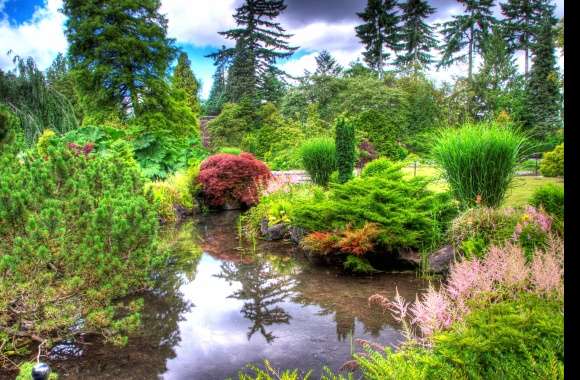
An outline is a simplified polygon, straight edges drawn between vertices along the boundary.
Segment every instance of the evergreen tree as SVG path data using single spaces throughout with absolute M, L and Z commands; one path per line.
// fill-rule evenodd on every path
M 334 57 L 324 48 L 315 59 L 317 64 L 317 69 L 316 67 L 315 75 L 333 76 L 335 77 L 339 76 L 342 71 L 342 67 L 338 64 Z
M 200 112 L 200 106 L 198 98 L 199 87 L 199 83 L 194 74 L 191 68 L 191 63 L 186 52 L 181 52 L 178 58 L 178 62 L 174 70 L 171 78 L 172 84 L 174 88 L 184 90 L 187 95 L 187 102 L 194 114 L 198 115 Z
M 383 78 L 383 68 L 385 63 L 390 56 L 390 52 L 384 50 L 385 47 L 393 51 L 398 51 L 400 47 L 397 26 L 399 22 L 399 17 L 395 9 L 396 5 L 396 0 L 368 0 L 367 6 L 363 12 L 356 14 L 365 22 L 355 28 L 357 36 L 365 46 L 366 51 L 363 54 L 365 60 L 369 66 L 379 74 L 379 78 Z
M 553 24 L 550 14 L 547 13 L 532 52 L 533 56 L 533 62 L 526 91 L 526 127 L 530 129 L 537 138 L 544 138 L 555 132 L 560 125 L 560 115 L 561 97 L 558 72 L 556 64 Z
M 523 100 L 523 84 L 516 65 L 506 41 L 504 28 L 495 27 L 489 38 L 485 41 L 482 53 L 483 62 L 478 73 L 474 75 L 473 83 L 471 85 L 474 94 L 473 115 L 476 119 L 493 118 L 503 111 L 508 113 L 512 119 L 519 119 Z
M 278 105 L 286 92 L 286 84 L 281 78 L 277 69 L 272 67 L 265 72 L 263 80 L 263 84 L 260 90 L 260 98 L 262 101 L 271 102 Z
M 88 108 L 95 110 L 117 111 L 123 117 L 129 113 L 140 115 L 146 108 L 159 106 L 167 96 L 168 88 L 164 81 L 168 65 L 174 57 L 175 51 L 173 40 L 166 38 L 167 20 L 159 11 L 161 0 L 134 0 L 114 1 L 92 0 L 64 0 L 63 11 L 67 17 L 65 34 L 70 44 L 69 54 L 73 68 L 77 75 L 77 82 L 82 97 Z
M 512 51 L 519 50 L 524 51 L 524 70 L 526 77 L 529 72 L 529 60 L 531 51 L 536 42 L 538 33 L 541 26 L 543 15 L 546 12 L 553 13 L 555 6 L 550 4 L 550 0 L 510 0 L 500 4 L 502 13 L 505 18 L 503 22 L 506 28 L 506 39 Z
M 353 124 L 340 116 L 336 122 L 335 140 L 336 152 L 336 159 L 339 176 L 339 182 L 344 183 L 352 178 L 354 168 L 356 148 L 355 143 L 355 129 Z
M 215 70 L 213 76 L 213 80 L 208 99 L 205 105 L 205 113 L 209 115 L 218 115 L 226 102 L 226 72 L 228 63 L 227 58 L 223 53 L 226 51 L 226 47 L 224 45 L 218 52 L 213 55 Z
M 437 47 L 437 41 L 434 35 L 433 27 L 425 22 L 428 17 L 435 12 L 435 8 L 431 7 L 426 0 L 410 0 L 399 5 L 402 11 L 401 19 L 402 23 L 401 42 L 401 48 L 404 53 L 397 58 L 397 63 L 404 68 L 412 68 L 415 74 L 419 68 L 428 66 L 433 60 L 430 50 Z
M 443 67 L 448 66 L 456 62 L 461 62 L 468 61 L 468 81 L 472 80 L 474 55 L 480 52 L 492 26 L 496 23 L 496 19 L 492 15 L 492 8 L 494 5 L 494 0 L 458 0 L 458 2 L 463 4 L 465 8 L 464 14 L 453 16 L 453 20 L 447 22 L 443 24 L 442 34 L 444 35 L 443 56 L 437 67 Z
M 263 78 L 265 73 L 275 67 L 276 60 L 290 57 L 297 48 L 289 46 L 287 39 L 292 36 L 286 33 L 280 24 L 274 21 L 286 7 L 283 0 L 246 0 L 242 6 L 236 9 L 236 14 L 233 16 L 238 27 L 224 32 L 219 33 L 236 42 L 235 47 L 222 50 L 208 56 L 216 59 L 223 60 L 228 59 L 232 61 L 229 68 L 226 92 L 228 101 L 239 102 L 244 97 L 255 101 L 258 90 L 264 85 Z

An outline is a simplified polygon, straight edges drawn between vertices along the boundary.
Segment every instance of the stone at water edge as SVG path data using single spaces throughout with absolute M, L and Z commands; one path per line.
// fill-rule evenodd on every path
M 260 226 L 260 231 L 265 240 L 271 241 L 276 240 L 281 240 L 286 236 L 288 229 L 286 225 L 282 223 L 279 223 L 269 227 L 267 219 L 263 219 Z
M 436 273 L 444 273 L 448 272 L 451 264 L 454 260 L 455 256 L 455 250 L 451 245 L 447 245 L 429 255 L 429 271 Z
M 304 228 L 291 226 L 289 229 L 290 238 L 295 244 L 299 244 L 306 234 L 306 230 Z

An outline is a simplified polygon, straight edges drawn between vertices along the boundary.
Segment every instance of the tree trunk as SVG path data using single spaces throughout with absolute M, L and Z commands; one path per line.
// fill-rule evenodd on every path
M 472 78 L 473 57 L 473 42 L 474 44 L 473 37 L 473 26 L 471 26 L 470 29 L 470 36 L 468 52 L 468 79 L 470 83 Z

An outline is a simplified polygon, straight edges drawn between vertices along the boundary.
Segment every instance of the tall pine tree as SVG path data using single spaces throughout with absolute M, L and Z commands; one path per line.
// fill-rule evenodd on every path
M 503 22 L 506 28 L 506 39 L 512 51 L 520 50 L 524 52 L 524 70 L 526 77 L 529 72 L 529 64 L 530 54 L 536 41 L 546 12 L 553 13 L 555 6 L 548 0 L 510 0 L 500 4 L 502 13 L 505 18 Z
M 315 71 L 315 75 L 333 76 L 335 77 L 341 74 L 343 68 L 339 65 L 334 57 L 324 48 L 315 59 L 317 64 L 317 67 Z
M 560 119 L 561 97 L 558 72 L 556 64 L 553 23 L 550 13 L 546 12 L 542 26 L 538 34 L 536 43 L 533 48 L 533 64 L 531 69 L 526 91 L 526 105 L 527 109 L 525 126 L 532 132 L 534 136 L 540 139 L 544 139 L 554 132 L 561 126 Z
M 238 102 L 245 98 L 256 101 L 258 92 L 263 85 L 263 77 L 266 72 L 275 68 L 276 60 L 290 57 L 297 48 L 289 46 L 287 39 L 292 36 L 286 33 L 279 23 L 273 21 L 287 8 L 283 0 L 245 0 L 244 4 L 238 8 L 233 16 L 238 27 L 224 32 L 218 32 L 227 38 L 236 41 L 235 47 L 226 49 L 208 56 L 215 58 L 226 58 L 231 60 L 231 66 L 229 67 L 226 92 L 228 101 Z
M 372 69 L 376 71 L 382 80 L 385 62 L 387 61 L 391 53 L 386 48 L 395 52 L 400 50 L 398 28 L 399 19 L 396 8 L 396 0 L 369 0 L 364 11 L 356 14 L 365 22 L 355 28 L 356 34 L 364 45 L 366 50 L 363 54 L 365 61 Z
M 442 48 L 443 55 L 437 67 L 443 67 L 448 66 L 456 62 L 463 62 L 467 60 L 468 64 L 468 80 L 471 81 L 473 72 L 474 55 L 480 52 L 488 35 L 492 26 L 496 23 L 496 19 L 492 16 L 492 8 L 494 5 L 494 0 L 459 0 L 457 1 L 465 6 L 464 14 L 453 16 L 453 20 L 443 23 L 442 33 L 444 38 L 444 44 Z
M 159 105 L 163 97 L 167 97 L 166 71 L 175 54 L 174 41 L 166 37 L 167 27 L 167 20 L 159 11 L 161 0 L 134 0 L 114 1 L 92 0 L 64 0 L 63 11 L 67 17 L 65 34 L 70 44 L 69 54 L 73 68 L 77 75 L 77 83 L 84 102 L 93 110 L 104 110 L 117 112 L 123 117 L 131 113 L 138 116 L 147 108 Z
M 187 96 L 187 102 L 193 113 L 197 115 L 200 113 L 200 106 L 198 98 L 199 84 L 191 68 L 191 63 L 186 52 L 181 52 L 178 58 L 178 62 L 173 72 L 171 79 L 172 85 L 177 89 L 184 90 Z
M 403 53 L 397 59 L 397 64 L 404 69 L 410 69 L 416 73 L 419 69 L 427 67 L 433 60 L 430 51 L 438 45 L 434 33 L 434 28 L 424 21 L 435 12 L 435 8 L 431 7 L 427 0 L 410 0 L 399 5 L 402 11 L 401 19 L 402 23 L 401 38 L 401 49 Z
M 212 55 L 216 69 L 213 75 L 213 81 L 207 102 L 205 104 L 205 113 L 208 115 L 218 115 L 226 102 L 226 74 L 228 62 L 227 56 L 223 53 L 227 50 L 224 45 L 220 50 Z

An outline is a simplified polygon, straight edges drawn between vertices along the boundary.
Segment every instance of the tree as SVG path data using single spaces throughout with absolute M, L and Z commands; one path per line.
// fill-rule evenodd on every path
M 558 71 L 556 65 L 556 61 L 554 43 L 554 36 L 552 20 L 550 14 L 546 14 L 543 23 L 532 52 L 534 57 L 526 92 L 526 105 L 527 109 L 525 126 L 533 132 L 533 135 L 539 138 L 544 138 L 555 132 L 560 125 L 560 108 L 561 97 Z
M 334 57 L 324 48 L 315 59 L 317 64 L 315 75 L 331 76 L 339 76 L 342 71 L 342 67 L 338 64 Z
M 510 0 L 500 4 L 501 10 L 505 18 L 503 22 L 506 28 L 506 40 L 511 51 L 520 50 L 524 51 L 524 71 L 527 78 L 529 71 L 529 61 L 531 50 L 536 42 L 539 29 L 541 26 L 542 16 L 546 11 L 552 13 L 555 6 L 549 3 L 549 0 Z
M 166 71 L 175 54 L 174 41 L 166 37 L 167 20 L 159 11 L 161 0 L 131 0 L 108 2 L 100 0 L 64 0 L 63 11 L 67 17 L 65 34 L 69 42 L 69 55 L 83 101 L 92 110 L 115 112 L 124 117 L 131 114 L 138 116 L 149 107 L 161 108 L 162 98 L 167 96 L 168 88 L 165 82 Z M 147 103 L 147 98 L 153 99 Z
M 184 90 L 187 96 L 187 102 L 193 113 L 197 115 L 200 113 L 200 106 L 198 98 L 199 87 L 199 83 L 194 74 L 191 68 L 191 63 L 186 52 L 181 52 L 178 58 L 178 62 L 173 72 L 171 79 L 172 85 L 176 89 Z
M 556 36 L 555 45 L 562 50 L 561 54 L 563 55 L 564 53 L 564 17 L 562 17 L 556 26 L 556 31 L 555 29 Z
M 0 106 L 4 105 L 18 117 L 20 126 L 27 144 L 33 144 L 44 129 L 49 128 L 58 134 L 67 132 L 77 128 L 78 124 L 73 106 L 66 96 L 50 86 L 43 73 L 39 70 L 31 57 L 24 59 L 15 55 L 14 60 L 17 69 L 13 72 L 0 72 Z
M 83 114 L 78 93 L 76 89 L 76 82 L 74 76 L 70 70 L 70 66 L 64 54 L 58 53 L 51 65 L 46 71 L 46 78 L 48 85 L 69 100 L 74 109 L 75 115 L 80 124 L 81 122 L 82 124 Z
M 396 4 L 396 0 L 368 0 L 367 6 L 363 12 L 356 14 L 365 22 L 355 28 L 357 36 L 365 46 L 366 51 L 363 54 L 365 60 L 370 67 L 378 73 L 380 79 L 383 77 L 383 70 L 384 64 L 389 57 L 390 53 L 384 50 L 385 47 L 394 51 L 398 51 L 400 47 L 397 26 L 399 22 L 399 17 L 395 9 Z
M 222 48 L 213 56 L 215 69 L 213 76 L 213 80 L 208 99 L 205 105 L 205 112 L 209 115 L 218 115 L 221 111 L 226 101 L 226 82 L 227 58 L 223 53 L 227 49 L 223 45 Z
M 354 125 L 342 117 L 337 119 L 336 124 L 336 134 L 335 138 L 336 152 L 336 159 L 339 175 L 339 182 L 344 183 L 352 178 L 355 160 L 355 130 Z
M 464 14 L 453 16 L 453 20 L 444 23 L 442 31 L 444 39 L 444 44 L 442 48 L 443 54 L 437 68 L 445 67 L 457 62 L 461 62 L 468 61 L 468 81 L 472 79 L 474 55 L 480 52 L 492 26 L 496 23 L 496 19 L 492 15 L 491 9 L 494 5 L 494 0 L 457 0 L 465 6 Z M 467 46 L 467 52 L 464 51 Z
M 238 8 L 233 16 L 238 27 L 224 32 L 218 32 L 229 39 L 236 41 L 235 47 L 223 49 L 216 53 L 210 54 L 209 57 L 222 60 L 232 60 L 229 68 L 226 92 L 228 102 L 238 102 L 244 97 L 255 100 L 258 89 L 262 87 L 264 74 L 268 71 L 275 69 L 275 64 L 278 59 L 290 57 L 297 48 L 289 46 L 287 39 L 292 36 L 286 33 L 280 24 L 274 21 L 286 7 L 283 0 L 246 0 L 242 6 Z
M 434 35 L 433 27 L 425 22 L 428 17 L 435 12 L 435 8 L 431 7 L 426 0 L 410 0 L 399 5 L 402 11 L 401 19 L 402 23 L 401 40 L 401 48 L 404 53 L 397 58 L 397 64 L 404 68 L 410 68 L 416 73 L 419 68 L 428 66 L 433 60 L 430 50 L 437 47 L 437 41 Z
M 280 77 L 278 71 L 274 67 L 270 67 L 266 72 L 263 79 L 263 84 L 260 90 L 259 95 L 261 102 L 270 102 L 278 105 L 286 92 L 286 84 Z
M 474 79 L 471 84 L 474 94 L 472 109 L 473 116 L 477 119 L 493 118 L 503 111 L 508 113 L 512 119 L 519 120 L 523 103 L 523 81 L 518 73 L 515 61 L 511 54 L 506 41 L 504 28 L 494 27 L 491 35 L 485 42 L 482 54 L 483 61 L 479 72 L 474 75 Z

